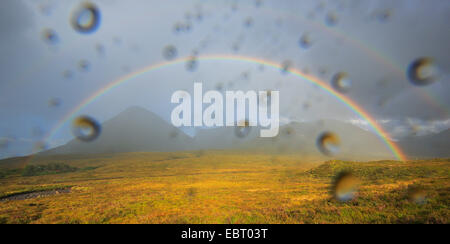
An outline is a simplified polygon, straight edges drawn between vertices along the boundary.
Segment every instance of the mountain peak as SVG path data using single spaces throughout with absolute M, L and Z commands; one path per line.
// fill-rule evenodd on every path
M 148 110 L 142 107 L 138 106 L 131 106 L 129 107 L 120 113 L 153 113 Z

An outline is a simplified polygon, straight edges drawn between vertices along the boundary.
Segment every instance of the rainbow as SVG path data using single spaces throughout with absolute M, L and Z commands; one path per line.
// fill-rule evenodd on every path
M 282 16 L 294 20 L 298 20 L 309 24 L 317 29 L 317 30 L 322 31 L 348 43 L 351 47 L 356 48 L 387 68 L 393 71 L 396 76 L 402 81 L 408 80 L 406 73 L 407 67 L 403 67 L 387 55 L 371 45 L 355 37 L 341 31 L 337 28 L 328 26 L 323 22 L 310 20 L 299 14 L 292 14 L 287 11 L 275 8 L 265 9 L 261 11 L 265 11 L 269 14 L 275 16 Z M 425 89 L 415 89 L 415 93 L 422 98 L 423 101 L 440 113 L 447 117 L 450 115 L 450 110 L 446 104 L 440 101 L 438 97 Z M 244 0 L 242 4 L 246 3 Z
M 376 121 L 373 117 L 354 101 L 334 90 L 331 86 L 315 77 L 303 73 L 291 67 L 287 72 L 309 82 L 318 86 L 329 94 L 335 97 L 343 104 L 350 109 L 361 118 L 367 121 L 370 126 L 376 134 L 398 160 L 404 161 L 408 160 L 397 144 L 391 141 L 389 135 Z M 171 61 L 166 61 L 150 65 L 134 72 L 132 72 L 112 82 L 100 89 L 84 100 L 77 106 L 63 117 L 57 124 L 44 138 L 46 142 L 53 137 L 55 133 L 61 129 L 66 123 L 74 119 L 78 113 L 108 92 L 127 82 L 139 77 L 149 72 L 158 70 L 170 66 L 186 62 L 192 59 L 192 57 L 184 57 Z M 271 61 L 250 57 L 231 55 L 206 55 L 195 57 L 197 61 L 238 61 L 264 65 L 278 69 L 283 70 L 282 65 Z
M 268 14 L 274 16 L 282 16 L 289 19 L 302 21 L 313 26 L 319 30 L 327 33 L 350 44 L 368 55 L 379 63 L 384 65 L 389 69 L 393 70 L 398 77 L 402 80 L 406 80 L 405 72 L 406 68 L 399 65 L 385 54 L 366 43 L 341 31 L 335 27 L 330 27 L 319 21 L 314 21 L 306 18 L 301 14 L 293 14 L 285 10 L 276 8 L 261 8 L 260 11 L 263 11 Z M 438 97 L 432 94 L 431 92 L 424 89 L 416 90 L 417 95 L 422 98 L 422 100 L 439 112 L 447 117 L 450 115 L 450 110 L 444 102 L 440 101 Z M 22 75 L 17 82 L 27 81 L 31 77 L 33 73 L 42 69 L 48 62 L 40 60 L 35 65 L 31 65 L 35 69 L 29 69 L 22 72 Z M 247 1 L 243 1 L 238 4 L 245 5 L 247 9 L 253 9 L 253 5 Z M 69 45 L 74 42 L 68 41 Z M 215 4 L 217 2 L 211 1 Z

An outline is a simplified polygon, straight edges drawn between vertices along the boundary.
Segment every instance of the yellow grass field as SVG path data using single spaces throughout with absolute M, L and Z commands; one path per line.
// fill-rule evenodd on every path
M 28 162 L 23 159 L 2 163 L 3 176 L 0 183 L 0 223 L 237 223 L 432 223 L 450 223 L 450 159 L 441 159 L 405 162 L 391 161 L 363 162 L 351 162 L 335 161 L 321 162 L 296 155 L 272 155 L 253 153 L 214 151 L 163 153 L 132 153 L 108 155 L 78 156 L 52 156 L 35 158 Z M 359 190 L 353 200 L 341 202 L 334 198 L 330 191 L 334 177 L 341 171 L 351 172 L 360 182 Z M 24 167 L 26 162 L 34 165 L 56 163 L 66 164 L 78 169 L 73 172 L 26 176 L 17 168 Z M 29 199 L 14 199 L 25 193 L 52 191 L 56 189 L 55 193 Z M 425 201 L 415 202 L 411 189 L 421 189 Z

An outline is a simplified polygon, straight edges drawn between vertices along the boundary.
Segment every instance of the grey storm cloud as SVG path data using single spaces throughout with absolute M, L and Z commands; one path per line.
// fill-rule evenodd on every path
M 15 38 L 20 34 L 29 29 L 33 26 L 33 18 L 34 12 L 21 0 L 2 0 L 1 4 L 0 13 L 0 32 L 2 33 L 0 36 L 0 40 Z
M 167 46 L 174 46 L 178 58 L 194 55 L 235 55 L 267 60 L 279 64 L 290 61 L 291 67 L 316 77 L 329 85 L 335 73 L 346 72 L 351 80 L 351 89 L 343 94 L 353 100 L 395 137 L 407 134 L 411 127 L 407 117 L 421 125 L 422 133 L 431 133 L 448 127 L 448 123 L 427 121 L 448 121 L 450 81 L 443 79 L 425 87 L 414 86 L 406 77 L 407 66 L 420 56 L 431 56 L 447 76 L 450 70 L 450 55 L 446 51 L 450 42 L 450 32 L 442 30 L 448 29 L 450 1 L 401 0 L 327 1 L 265 0 L 258 5 L 252 0 L 239 1 L 217 0 L 211 1 L 149 0 L 117 1 L 95 0 L 102 16 L 100 26 L 95 33 L 78 33 L 70 23 L 74 9 L 83 1 L 3 0 L 0 4 L 0 94 L 0 138 L 31 138 L 32 141 L 9 141 L 7 150 L 10 155 L 31 153 L 33 143 L 41 139 L 32 135 L 33 128 L 39 127 L 45 136 L 56 127 L 62 126 L 47 143 L 51 148 L 73 139 L 69 123 L 61 124 L 63 118 L 84 100 L 120 77 L 148 66 L 166 61 L 163 51 Z M 293 121 L 316 121 L 321 119 L 354 120 L 363 127 L 365 122 L 337 98 L 317 86 L 298 76 L 283 73 L 273 67 L 241 61 L 220 59 L 212 61 L 199 61 L 195 71 L 188 71 L 184 63 L 166 66 L 131 79 L 95 100 L 78 113 L 94 116 L 99 122 L 104 122 L 131 106 L 142 106 L 168 121 L 173 107 L 169 99 L 175 90 L 186 90 L 192 93 L 193 82 L 204 82 L 205 91 L 221 87 L 225 90 L 279 90 L 282 123 Z M 59 42 L 52 44 L 44 41 L 41 32 L 50 28 L 57 34 Z M 302 45 L 301 39 L 306 33 L 308 45 Z M 52 10 L 42 14 L 42 6 Z M 80 63 L 89 64 L 80 68 Z M 336 16 L 331 22 L 329 16 Z

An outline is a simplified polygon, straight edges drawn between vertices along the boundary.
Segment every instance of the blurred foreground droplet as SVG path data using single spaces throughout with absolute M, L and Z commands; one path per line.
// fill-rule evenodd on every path
M 318 149 L 324 154 L 328 156 L 332 156 L 338 153 L 340 144 L 340 140 L 338 136 L 335 134 L 331 132 L 324 132 L 318 137 L 317 142 Z
M 86 60 L 80 60 L 78 66 L 79 64 L 79 69 L 82 71 L 88 71 L 90 67 L 90 63 Z
M 331 12 L 326 15 L 325 21 L 328 26 L 335 26 L 337 24 L 338 20 L 338 16 L 333 12 Z
M 248 28 L 252 27 L 253 23 L 253 19 L 252 17 L 248 17 L 244 22 L 244 26 Z
M 198 66 L 198 62 L 196 58 L 197 57 L 190 57 L 188 61 L 186 63 L 186 68 L 187 70 L 192 72 L 196 70 Z
M 60 98 L 51 98 L 48 102 L 49 107 L 59 107 L 61 105 L 62 101 Z
M 235 127 L 235 135 L 239 138 L 244 138 L 248 136 L 251 130 L 250 124 L 249 121 L 245 121 L 244 120 L 243 125 L 239 125 Z
M 74 135 L 77 139 L 85 142 L 89 142 L 94 140 L 97 139 L 101 132 L 101 125 L 94 119 L 90 117 L 86 116 L 80 116 L 73 121 L 72 127 L 72 131 Z
M 304 49 L 305 49 L 309 48 L 312 44 L 311 38 L 309 34 L 303 34 L 299 41 L 299 45 Z
M 351 87 L 351 81 L 348 76 L 348 74 L 344 72 L 337 73 L 339 74 L 334 75 L 331 82 L 334 89 L 342 93 L 345 93 L 349 91 Z
M 33 143 L 32 153 L 38 153 L 43 151 L 47 149 L 47 144 L 44 142 L 40 141 Z
M 439 77 L 439 71 L 435 64 L 434 65 L 434 60 L 431 58 L 426 57 L 424 58 L 420 58 L 416 60 L 412 63 L 410 65 L 407 72 L 408 77 L 412 84 L 419 86 L 423 86 L 428 85 L 436 81 Z
M 54 30 L 50 29 L 44 29 L 42 32 L 42 36 L 43 40 L 49 44 L 54 45 L 58 43 L 59 42 L 59 38 L 57 34 Z
M 408 200 L 412 202 L 421 205 L 426 203 L 427 197 L 427 192 L 422 188 L 418 186 L 409 186 L 408 189 Z
M 72 16 L 71 23 L 74 29 L 80 33 L 85 34 L 89 34 L 95 32 L 98 28 L 100 24 L 100 20 L 101 18 L 99 9 L 93 3 L 85 2 L 78 7 L 73 13 Z
M 69 79 L 73 77 L 73 72 L 71 70 L 67 70 L 62 73 L 62 74 L 64 78 Z
M 292 61 L 288 60 L 285 60 L 282 64 L 282 73 L 285 74 L 289 73 L 292 66 L 293 65 Z
M 332 187 L 333 196 L 338 200 L 344 202 L 349 201 L 355 198 L 356 195 L 359 187 L 359 182 L 358 178 L 354 176 L 351 172 L 347 171 L 343 171 L 339 173 L 338 173 L 334 179 L 334 181 Z

